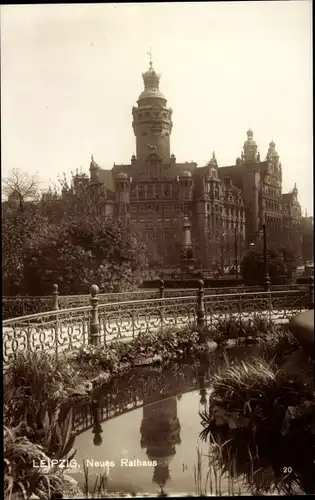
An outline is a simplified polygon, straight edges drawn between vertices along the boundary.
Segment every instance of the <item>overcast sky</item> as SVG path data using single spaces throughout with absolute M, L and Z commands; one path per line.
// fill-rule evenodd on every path
M 171 150 L 179 162 L 195 160 L 202 167 L 210 158 L 214 149 L 220 166 L 231 165 L 240 154 L 250 124 L 263 159 L 266 154 L 269 142 L 273 138 L 283 166 L 283 191 L 291 191 L 296 180 L 302 207 L 313 213 L 312 90 L 311 1 L 294 1 L 150 4 L 23 5 L 1 7 L 2 157 L 2 177 L 14 167 L 30 173 L 38 172 L 45 186 L 59 174 L 80 168 L 88 173 L 90 154 L 104 168 L 111 168 L 114 163 L 128 163 L 135 150 L 131 110 L 143 88 L 141 73 L 148 68 L 148 49 L 152 47 L 154 69 L 162 73 L 160 87 L 173 111 L 173 131 L 171 137 Z

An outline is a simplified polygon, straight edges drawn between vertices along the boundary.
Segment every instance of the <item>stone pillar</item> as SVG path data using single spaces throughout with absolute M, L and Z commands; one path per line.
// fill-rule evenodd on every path
M 53 287 L 53 294 L 52 292 L 53 298 L 53 304 L 52 309 L 55 310 L 59 310 L 59 303 L 58 299 L 59 295 L 58 288 L 58 284 L 54 284 Z
M 161 279 L 160 282 L 159 290 L 160 294 L 160 298 L 163 299 L 164 297 L 164 288 L 165 290 L 164 284 L 164 280 Z
M 205 322 L 205 317 L 204 296 L 204 283 L 201 279 L 198 283 L 197 302 L 197 308 L 196 312 L 197 318 L 197 326 L 198 330 L 202 330 L 204 328 Z
M 98 313 L 98 307 L 99 299 L 96 295 L 99 293 L 99 289 L 97 285 L 92 285 L 90 289 L 90 303 L 92 307 L 90 318 L 90 330 L 89 343 L 93 345 L 98 345 L 100 342 L 100 329 Z

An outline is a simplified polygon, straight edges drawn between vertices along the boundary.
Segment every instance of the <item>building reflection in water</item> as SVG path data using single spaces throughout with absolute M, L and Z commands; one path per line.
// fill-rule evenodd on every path
M 93 422 L 92 434 L 94 435 L 93 442 L 95 446 L 100 446 L 102 443 L 102 438 L 101 433 L 103 432 L 101 424 L 102 419 L 101 414 L 101 408 L 98 401 L 94 401 L 91 405 L 91 411 Z
M 177 397 L 170 398 L 143 406 L 143 417 L 140 429 L 141 435 L 141 448 L 146 448 L 149 460 L 158 462 L 154 469 L 153 480 L 155 484 L 159 485 L 163 494 L 163 489 L 166 483 L 171 479 L 170 474 L 169 465 L 176 452 L 176 445 L 181 444 L 180 433 L 180 424 L 177 415 Z

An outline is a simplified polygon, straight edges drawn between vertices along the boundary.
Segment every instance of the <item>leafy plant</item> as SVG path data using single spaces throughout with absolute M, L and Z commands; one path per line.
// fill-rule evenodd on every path
M 23 493 L 24 498 L 29 498 L 30 495 L 34 494 L 46 499 L 62 490 L 64 469 L 52 464 L 51 460 L 70 460 L 74 457 L 76 452 L 73 448 L 75 437 L 73 430 L 73 409 L 57 409 L 51 417 L 47 409 L 47 402 L 43 402 L 42 406 L 34 407 L 33 420 L 28 414 L 28 422 L 23 421 L 16 427 L 10 429 L 5 427 L 5 445 L 4 449 L 5 473 L 5 486 L 9 497 L 18 490 Z M 40 460 L 44 461 L 45 467 L 40 466 Z
M 281 432 L 287 408 L 298 405 L 305 400 L 313 400 L 314 397 L 311 390 L 298 373 L 291 374 L 279 369 L 275 362 L 267 361 L 262 358 L 255 358 L 248 361 L 243 361 L 222 367 L 213 377 L 212 385 L 213 391 L 210 397 L 210 404 L 208 415 L 203 414 L 203 420 L 205 429 L 203 435 L 207 435 L 211 428 L 210 423 L 217 425 L 225 425 L 231 429 L 240 428 L 246 428 L 258 432 L 268 433 Z
M 58 490 L 62 485 L 62 477 L 61 470 L 56 467 L 49 467 L 45 470 L 38 466 L 40 460 L 44 460 L 47 465 L 49 462 L 49 458 L 40 445 L 32 443 L 26 436 L 20 436 L 21 428 L 14 428 L 10 429 L 6 427 L 4 429 L 4 497 L 8 499 L 20 498 L 29 499 L 33 494 L 43 499 L 50 498 L 54 491 Z
M 14 427 L 19 424 L 23 419 L 26 422 L 33 422 L 35 416 L 41 420 L 40 414 L 47 412 L 50 419 L 55 412 L 59 411 L 60 406 L 70 398 L 76 395 L 83 395 L 85 391 L 78 389 L 78 376 L 73 368 L 65 358 L 57 359 L 47 353 L 39 352 L 20 352 L 10 363 L 4 377 L 4 391 L 5 421 L 9 426 Z

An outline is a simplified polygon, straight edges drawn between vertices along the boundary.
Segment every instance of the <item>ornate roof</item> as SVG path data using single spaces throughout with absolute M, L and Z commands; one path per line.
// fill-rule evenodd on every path
M 129 178 L 128 174 L 124 173 L 125 172 L 121 172 L 115 175 L 117 176 L 114 176 L 118 179 L 129 179 Z
M 149 70 L 142 74 L 142 76 L 145 88 L 143 92 L 139 95 L 139 100 L 147 98 L 156 97 L 166 100 L 165 96 L 160 92 L 159 87 L 159 83 L 161 75 L 157 73 L 154 69 L 152 65 L 152 61 L 150 59 L 150 65 Z
M 181 172 L 179 175 L 179 177 L 192 177 L 192 176 L 191 172 L 187 171 L 183 171 L 185 172 Z
M 256 142 L 253 138 L 253 132 L 249 127 L 249 130 L 247 132 L 247 139 L 244 143 L 244 148 L 246 148 L 246 146 L 256 146 L 257 148 L 257 144 Z

